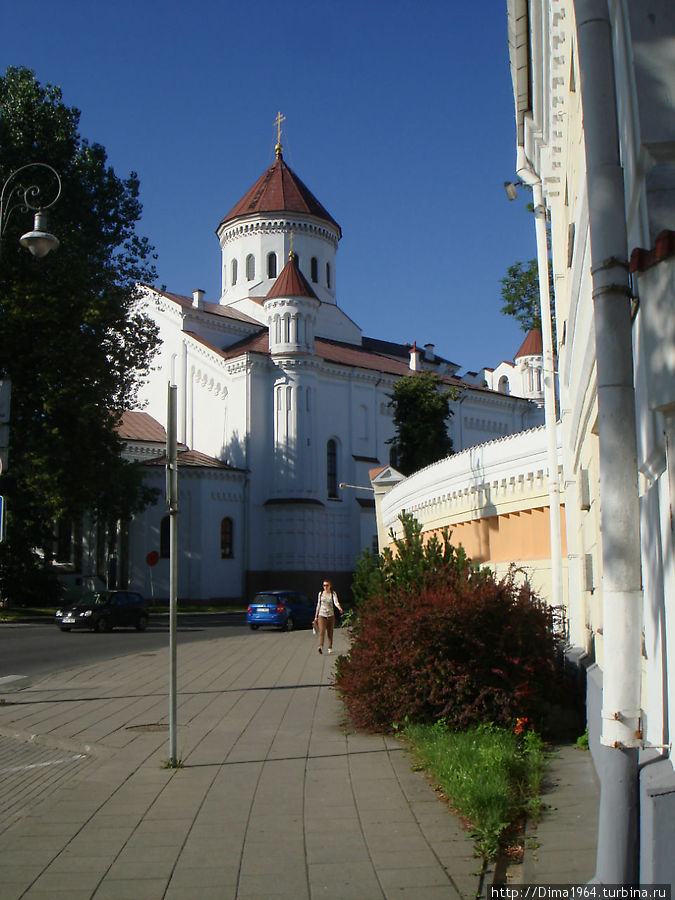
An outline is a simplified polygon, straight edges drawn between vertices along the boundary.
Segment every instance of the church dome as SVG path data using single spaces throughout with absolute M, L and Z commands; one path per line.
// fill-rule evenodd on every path
M 258 214 L 279 215 L 285 213 L 291 213 L 311 216 L 331 224 L 341 238 L 341 230 L 339 225 L 301 180 L 284 161 L 281 149 L 278 147 L 275 162 L 255 183 L 242 198 L 222 220 L 218 229 L 238 218 Z
M 296 254 L 291 253 L 290 258 L 279 276 L 266 296 L 266 300 L 280 298 L 302 297 L 317 300 L 316 294 L 307 280 L 298 267 Z
M 265 298 L 264 307 L 269 337 L 269 348 L 272 355 L 291 353 L 313 353 L 316 319 L 320 302 L 311 286 L 298 267 L 297 256 L 291 251 L 289 260 Z
M 222 283 L 221 304 L 234 307 L 255 318 L 259 318 L 262 304 L 280 273 L 283 263 L 291 250 L 296 254 L 297 267 L 321 303 L 336 305 L 335 260 L 341 230 L 339 225 L 301 180 L 284 162 L 281 144 L 277 143 L 275 161 L 221 221 L 216 232 L 220 243 Z
M 543 355 L 542 333 L 540 329 L 531 329 L 528 333 L 521 346 L 514 356 L 514 360 L 525 357 Z

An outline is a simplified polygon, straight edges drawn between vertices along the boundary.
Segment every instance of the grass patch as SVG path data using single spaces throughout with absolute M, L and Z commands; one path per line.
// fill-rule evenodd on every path
M 36 618 L 40 617 L 53 619 L 57 607 L 2 607 L 0 610 L 0 622 L 12 622 L 28 618 Z
M 528 731 L 518 735 L 511 729 L 489 725 L 480 725 L 464 731 L 452 731 L 441 722 L 431 726 L 409 724 L 402 731 L 419 763 L 429 774 L 457 813 L 469 822 L 478 854 L 486 859 L 492 859 L 503 845 L 508 833 L 527 816 L 537 818 L 541 808 L 539 793 L 545 763 L 543 741 L 535 731 Z

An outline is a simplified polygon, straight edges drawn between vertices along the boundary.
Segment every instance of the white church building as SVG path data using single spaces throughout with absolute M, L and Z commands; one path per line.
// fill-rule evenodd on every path
M 337 302 L 337 251 L 342 228 L 284 161 L 280 143 L 273 163 L 222 220 L 217 229 L 221 255 L 222 292 L 217 302 L 208 302 L 200 289 L 188 297 L 144 286 L 138 306 L 158 324 L 162 344 L 153 374 L 140 391 L 144 411 L 128 415 L 120 428 L 130 456 L 145 462 L 148 483 L 162 489 L 160 501 L 125 526 L 117 561 L 116 582 L 160 598 L 169 595 L 168 522 L 163 492 L 163 444 L 169 382 L 178 387 L 179 493 L 179 597 L 195 601 L 247 597 L 257 589 L 287 587 L 315 591 L 325 575 L 348 597 L 351 575 L 362 549 L 377 547 L 374 503 L 368 471 L 391 461 L 389 439 L 395 434 L 389 397 L 397 379 L 423 369 L 433 370 L 462 393 L 448 428 L 456 451 L 535 426 L 544 421 L 539 398 L 485 387 L 483 378 L 458 376 L 459 366 L 436 354 L 434 345 L 398 344 L 367 337 Z M 414 325 L 401 322 L 404 335 Z

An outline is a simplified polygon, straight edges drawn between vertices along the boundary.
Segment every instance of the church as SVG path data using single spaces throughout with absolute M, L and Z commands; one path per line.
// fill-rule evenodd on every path
M 177 386 L 179 461 L 179 597 L 197 602 L 248 597 L 258 589 L 290 587 L 315 593 L 325 575 L 347 596 L 355 564 L 363 549 L 376 547 L 377 526 L 369 470 L 392 462 L 388 440 L 395 434 L 389 396 L 398 378 L 429 369 L 460 390 L 448 428 L 456 451 L 541 424 L 541 396 L 494 390 L 472 372 L 460 378 L 459 366 L 437 354 L 434 344 L 394 343 L 367 336 L 337 302 L 337 252 L 342 233 L 340 225 L 286 163 L 279 139 L 274 161 L 217 225 L 223 291 L 217 302 L 208 302 L 200 289 L 188 297 L 144 285 L 138 304 L 157 323 L 162 343 L 153 374 L 140 388 L 143 411 L 128 412 L 119 428 L 129 457 L 143 463 L 147 483 L 161 489 L 160 501 L 120 529 L 113 578 L 151 598 L 169 595 L 168 518 L 164 496 L 165 433 L 168 383 Z M 401 331 L 408 336 L 414 324 L 401 321 Z

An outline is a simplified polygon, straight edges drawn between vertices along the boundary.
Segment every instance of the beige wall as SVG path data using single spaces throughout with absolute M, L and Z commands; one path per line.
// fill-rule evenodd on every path
M 549 497 L 545 431 L 543 427 L 478 446 L 438 462 L 405 479 L 394 480 L 390 469 L 373 480 L 374 488 L 378 491 L 378 477 L 382 479 L 383 492 L 377 505 L 379 535 L 401 535 L 399 516 L 403 510 L 415 517 L 428 537 L 448 527 L 453 545 L 461 544 L 472 559 L 493 569 L 501 578 L 513 564 L 524 570 L 542 598 L 548 602 L 552 593 Z M 567 606 L 567 552 L 564 495 L 561 516 L 563 575 L 563 602 Z M 391 547 L 391 538 L 385 540 Z

